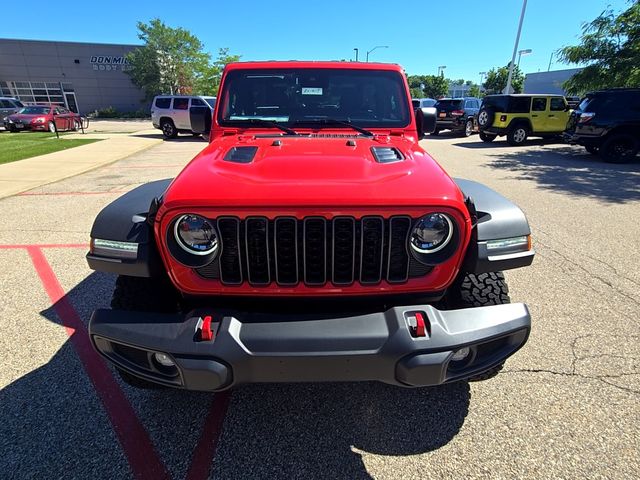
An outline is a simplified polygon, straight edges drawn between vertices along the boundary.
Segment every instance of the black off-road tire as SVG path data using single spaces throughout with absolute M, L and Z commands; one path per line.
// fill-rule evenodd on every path
M 585 146 L 586 151 L 591 154 L 595 155 L 599 153 L 599 147 L 598 147 L 594 145 L 587 145 L 589 146 Z
M 529 135 L 529 129 L 526 125 L 522 124 L 517 124 L 509 129 L 507 136 L 507 142 L 512 146 L 519 146 L 523 145 L 526 141 Z
M 494 122 L 495 118 L 495 112 L 489 108 L 482 108 L 478 113 L 478 124 L 480 129 L 483 130 L 488 128 L 492 126 Z
M 479 138 L 484 142 L 488 143 L 493 142 L 496 138 L 498 136 L 494 135 L 488 134 L 482 131 L 480 131 L 479 134 Z
M 506 304 L 510 303 L 509 290 L 503 272 L 491 272 L 480 274 L 467 274 L 458 279 L 450 289 L 447 298 L 447 307 L 457 309 L 479 307 L 493 305 Z M 503 367 L 503 363 L 468 379 L 470 381 L 480 381 L 489 379 L 497 375 Z
M 640 146 L 640 142 L 634 135 L 626 133 L 611 134 L 601 146 L 599 150 L 599 155 L 605 162 L 622 164 L 630 162 L 638 153 Z
M 160 121 L 160 127 L 164 137 L 168 139 L 173 139 L 177 137 L 178 131 L 171 119 L 166 119 L 166 118 Z
M 111 302 L 111 308 L 120 310 L 163 313 L 173 313 L 179 310 L 179 296 L 168 279 L 147 278 L 123 276 L 117 278 Z M 164 386 L 142 379 L 123 370 L 116 366 L 116 371 L 125 383 L 136 388 L 153 390 L 169 388 Z

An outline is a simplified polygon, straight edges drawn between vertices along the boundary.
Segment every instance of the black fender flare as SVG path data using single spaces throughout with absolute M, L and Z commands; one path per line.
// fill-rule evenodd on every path
M 86 257 L 90 268 L 94 270 L 131 276 L 144 277 L 150 277 L 163 274 L 165 270 L 156 245 L 153 229 L 153 217 L 161 199 L 173 179 L 164 179 L 147 183 L 131 190 L 104 207 L 95 219 L 91 231 L 91 248 Z M 124 254 L 116 249 L 100 248 L 94 245 L 95 239 L 117 242 L 124 242 L 130 246 L 137 245 L 135 259 L 132 253 Z
M 531 236 L 531 231 L 526 216 L 520 208 L 499 193 L 480 183 L 466 179 L 454 178 L 455 182 L 467 199 L 467 203 L 476 219 L 471 239 L 463 265 L 463 270 L 470 273 L 482 273 L 499 271 L 523 267 L 531 264 L 536 252 L 532 249 L 525 250 L 512 248 L 505 248 L 502 252 L 498 249 L 489 252 L 487 242 Z

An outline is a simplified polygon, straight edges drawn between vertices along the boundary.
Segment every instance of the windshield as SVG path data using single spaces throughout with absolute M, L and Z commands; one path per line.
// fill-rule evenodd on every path
M 222 103 L 218 115 L 219 124 L 226 126 L 242 126 L 253 119 L 275 122 L 288 126 L 323 125 L 340 126 L 337 121 L 350 122 L 359 127 L 374 128 L 406 127 L 410 122 L 410 111 L 403 78 L 399 72 L 382 70 L 324 69 L 301 68 L 297 69 L 233 70 L 226 75 L 220 98 Z
M 202 97 L 203 100 L 213 109 L 215 106 L 216 101 L 216 97 Z
M 18 113 L 23 114 L 32 114 L 36 115 L 41 114 L 49 114 L 51 110 L 49 107 L 35 106 L 28 106 L 30 107 L 25 107 L 21 109 Z

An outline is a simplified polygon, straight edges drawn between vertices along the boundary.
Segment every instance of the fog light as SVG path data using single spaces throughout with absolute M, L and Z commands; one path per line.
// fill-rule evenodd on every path
M 161 365 L 165 367 L 174 367 L 176 363 L 172 360 L 170 356 L 165 353 L 158 352 L 154 354 L 154 359 Z
M 453 356 L 451 358 L 452 361 L 456 361 L 456 362 L 464 360 L 469 356 L 470 352 L 470 348 L 468 347 L 464 347 L 454 352 Z

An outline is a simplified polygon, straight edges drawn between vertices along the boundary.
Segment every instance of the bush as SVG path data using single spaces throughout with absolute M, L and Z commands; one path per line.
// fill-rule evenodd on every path
M 114 118 L 129 119 L 145 119 L 150 117 L 149 113 L 146 109 L 142 108 L 135 111 L 123 112 L 118 111 L 114 107 L 110 106 L 105 108 L 97 110 L 88 115 L 91 118 L 97 118 L 110 119 Z

